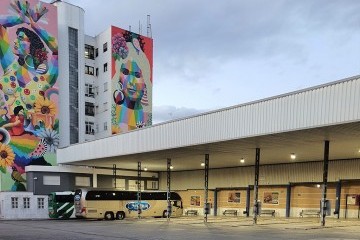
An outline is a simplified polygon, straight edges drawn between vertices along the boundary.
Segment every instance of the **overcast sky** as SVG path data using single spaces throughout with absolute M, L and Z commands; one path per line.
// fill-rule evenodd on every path
M 131 26 L 132 31 L 139 32 L 139 20 L 142 25 L 142 34 L 146 35 L 146 16 L 151 15 L 152 36 L 154 40 L 153 93 L 153 118 L 155 123 L 261 99 L 349 77 L 360 74 L 360 0 L 190 0 L 133 0 L 129 1 L 109 0 L 66 0 L 85 9 L 85 34 L 95 36 L 112 25 L 127 29 Z

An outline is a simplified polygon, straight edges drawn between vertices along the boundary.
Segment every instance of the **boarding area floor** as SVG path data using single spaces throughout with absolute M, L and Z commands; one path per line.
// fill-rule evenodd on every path
M 209 216 L 206 223 L 203 216 L 192 216 L 190 217 L 171 218 L 169 221 L 172 223 L 177 224 L 203 225 L 206 224 L 230 227 L 254 226 L 254 222 L 252 217 L 215 217 Z M 321 219 L 308 217 L 302 218 L 289 218 L 267 217 L 258 217 L 256 225 L 261 226 L 271 226 L 288 229 L 294 228 L 297 229 L 302 229 L 306 230 L 320 228 L 324 228 L 321 224 Z M 352 219 L 348 220 L 344 219 L 330 218 L 331 217 L 325 219 L 325 228 L 332 228 L 339 227 L 337 228 L 348 227 L 358 227 L 360 232 L 360 219 Z M 167 219 L 148 218 L 137 220 L 139 221 L 141 220 L 147 222 L 157 222 L 162 221 L 167 222 Z
M 254 226 L 252 218 L 240 217 L 209 217 L 206 224 L 202 216 L 196 216 L 192 217 L 187 217 L 173 218 L 169 220 L 161 218 L 126 219 L 114 221 L 74 219 L 68 220 L 0 220 L 0 239 L 29 240 L 33 239 L 72 240 L 106 240 L 113 239 L 136 240 L 144 239 L 149 240 L 194 240 L 207 239 L 212 240 L 253 239 L 257 240 L 288 239 L 327 240 L 351 240 L 360 239 L 360 220 L 356 219 L 350 220 L 342 220 L 331 218 L 327 218 L 325 227 L 320 226 L 319 218 L 285 218 L 259 217 L 258 223 Z

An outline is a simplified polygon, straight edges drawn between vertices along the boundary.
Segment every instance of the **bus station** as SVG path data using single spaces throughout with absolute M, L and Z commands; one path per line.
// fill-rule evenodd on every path
M 82 218 L 122 221 L 104 221 L 98 227 L 143 224 L 159 226 L 163 224 L 230 227 L 299 227 L 304 230 L 315 228 L 359 226 L 360 216 L 360 76 L 351 76 L 324 84 L 165 122 L 153 124 L 153 44 L 150 15 L 147 15 L 146 35 L 111 25 L 96 36 L 85 35 L 84 9 L 64 1 L 57 0 L 46 3 L 37 0 L 19 1 L 4 0 L 0 4 L 1 28 L 0 55 L 1 61 L 0 108 L 0 219 L 19 219 Z M 39 48 L 30 52 L 30 40 Z M 82 223 L 80 219 L 74 225 Z
M 303 90 L 203 114 L 197 116 L 173 121 L 91 142 L 75 145 L 59 150 L 59 163 L 77 165 L 114 168 L 115 181 L 121 182 L 122 176 L 116 175 L 116 168 L 137 171 L 139 189 L 150 189 L 148 181 L 153 183 L 154 179 L 141 176 L 150 172 L 158 172 L 158 189 L 176 191 L 182 198 L 185 216 L 203 216 L 206 221 L 208 216 L 240 216 L 251 217 L 256 224 L 258 215 L 254 214 L 254 207 L 261 208 L 259 216 L 305 219 L 309 217 L 322 218 L 321 224 L 325 226 L 325 218 L 350 219 L 359 219 L 359 133 L 359 111 L 357 105 L 360 86 L 360 78 L 357 76 Z

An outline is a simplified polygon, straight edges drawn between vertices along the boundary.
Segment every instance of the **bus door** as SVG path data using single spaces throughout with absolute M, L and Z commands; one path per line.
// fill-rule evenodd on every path
M 175 201 L 171 201 L 172 209 L 172 213 L 175 213 L 175 217 L 176 216 L 182 215 L 182 202 L 179 200 L 173 200 Z

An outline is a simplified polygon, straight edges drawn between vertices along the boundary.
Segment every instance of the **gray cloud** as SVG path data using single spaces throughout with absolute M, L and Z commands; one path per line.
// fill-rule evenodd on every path
M 188 108 L 183 107 L 169 106 L 164 105 L 162 106 L 154 106 L 153 109 L 153 124 L 154 124 L 162 122 L 169 121 L 186 117 L 193 116 L 207 111 L 209 110 L 203 110 Z
M 96 35 L 112 25 L 127 29 L 130 24 L 133 31 L 137 32 L 140 19 L 142 23 L 142 33 L 146 34 L 146 15 L 150 13 L 154 43 L 154 103 L 158 106 L 166 104 L 171 106 L 200 109 L 232 105 L 299 89 L 299 86 L 306 87 L 354 75 L 360 73 L 360 0 L 251 0 L 229 0 L 217 1 L 199 0 L 195 1 L 189 0 L 137 0 L 129 1 L 107 0 L 105 5 L 101 0 L 67 0 L 73 4 L 85 8 L 85 32 L 90 35 Z M 159 114 L 164 120 L 167 114 Z

